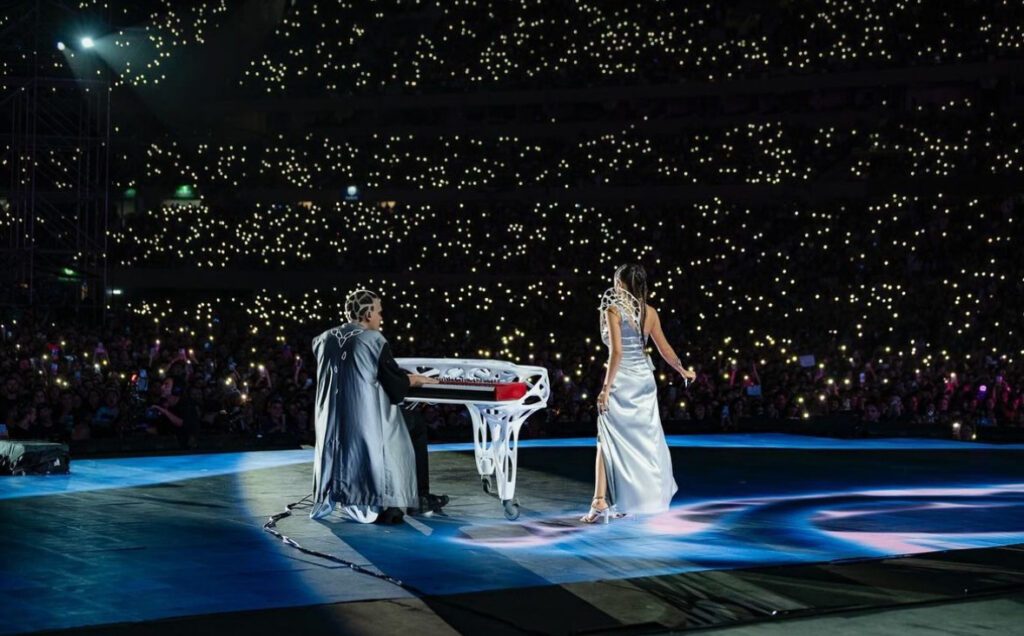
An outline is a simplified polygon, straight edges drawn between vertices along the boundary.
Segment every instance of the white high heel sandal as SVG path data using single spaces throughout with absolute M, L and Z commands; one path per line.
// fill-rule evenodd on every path
M 601 501 L 605 501 L 605 497 L 594 497 L 589 512 L 579 519 L 584 523 L 591 524 L 597 523 L 598 519 L 603 518 L 603 523 L 608 524 L 610 520 L 611 508 L 605 502 L 605 508 L 601 509 L 598 509 L 593 506 L 593 502 Z

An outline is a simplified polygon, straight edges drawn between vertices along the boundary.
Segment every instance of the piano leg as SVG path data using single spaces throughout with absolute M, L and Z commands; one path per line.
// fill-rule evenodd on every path
M 475 460 L 482 483 L 484 491 L 489 494 L 496 494 L 494 479 L 494 463 L 491 445 L 488 441 L 489 432 L 488 427 L 481 414 L 479 408 L 473 405 L 468 405 L 468 409 L 472 423 Z
M 491 448 L 497 484 L 498 496 L 503 505 L 506 518 L 513 521 L 519 517 L 519 505 L 515 497 L 515 492 L 517 472 L 517 450 L 519 426 L 512 426 L 507 416 L 487 414 L 491 436 Z
M 518 439 L 520 428 L 526 416 L 491 411 L 485 408 L 483 413 L 476 405 L 469 405 L 468 409 L 472 420 L 475 458 L 484 491 L 497 497 L 501 500 L 506 518 L 515 521 L 519 516 L 519 504 L 515 497 L 517 473 L 517 461 Z

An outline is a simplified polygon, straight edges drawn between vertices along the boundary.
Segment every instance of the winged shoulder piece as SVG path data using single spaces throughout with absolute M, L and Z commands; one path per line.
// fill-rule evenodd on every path
M 603 293 L 599 307 L 601 337 L 604 344 L 610 346 L 610 334 L 607 319 L 608 308 L 614 307 L 639 333 L 642 310 L 641 302 L 626 290 L 613 287 L 608 289 Z

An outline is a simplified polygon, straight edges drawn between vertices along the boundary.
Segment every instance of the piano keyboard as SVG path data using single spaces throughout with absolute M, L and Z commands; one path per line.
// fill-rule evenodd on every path
M 470 403 L 505 402 L 518 400 L 524 396 L 528 390 L 527 384 L 523 382 L 504 382 L 500 383 L 484 382 L 473 382 L 450 380 L 443 380 L 437 384 L 429 384 L 411 388 L 406 398 L 415 398 L 423 401 L 440 400 L 455 400 Z

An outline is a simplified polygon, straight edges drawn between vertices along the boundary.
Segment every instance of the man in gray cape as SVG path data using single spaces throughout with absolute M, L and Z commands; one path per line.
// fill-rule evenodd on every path
M 346 297 L 345 310 L 349 323 L 326 331 L 313 339 L 313 351 L 317 360 L 317 383 L 315 413 L 314 504 L 309 517 L 316 519 L 327 517 L 338 503 L 351 519 L 364 523 L 380 520 L 399 521 L 406 508 L 418 509 L 421 505 L 417 482 L 416 457 L 410 435 L 397 404 L 403 400 L 410 387 L 438 381 L 433 378 L 402 372 L 393 359 L 388 343 L 381 333 L 381 303 L 378 295 L 366 290 L 356 290 Z

